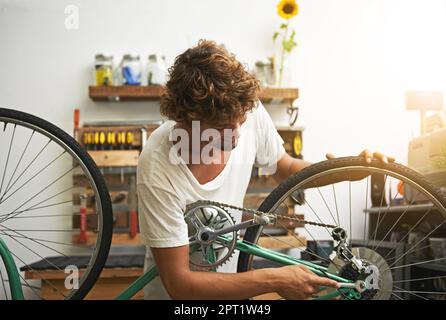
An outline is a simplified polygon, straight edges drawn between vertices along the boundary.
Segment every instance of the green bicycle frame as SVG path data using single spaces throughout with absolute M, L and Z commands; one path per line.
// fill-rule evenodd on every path
M 2 259 L 5 266 L 8 277 L 11 295 L 12 300 L 24 300 L 24 297 L 20 280 L 19 272 L 12 256 L 4 241 L 0 237 L 0 255 Z
M 237 240 L 235 248 L 240 251 L 272 261 L 284 265 L 304 265 L 310 270 L 318 276 L 325 277 L 343 283 L 351 283 L 352 281 L 333 274 L 328 271 L 326 267 L 320 266 L 311 262 L 299 259 L 268 249 L 252 244 L 247 243 L 241 240 Z M 11 295 L 12 299 L 17 300 L 23 300 L 24 298 L 19 275 L 17 267 L 11 254 L 3 240 L 0 238 L 0 255 L 5 265 L 9 280 Z M 159 275 L 158 268 L 154 266 L 135 281 L 115 299 L 120 300 L 126 300 L 130 299 L 138 292 Z M 360 298 L 360 295 L 353 289 L 339 289 L 328 294 L 314 298 L 320 300 L 333 299 L 344 293 L 354 298 Z M 197 251 L 199 246 L 195 245 L 191 245 L 191 252 Z M 208 259 L 214 260 L 215 256 L 212 251 Z M 215 269 L 211 271 L 217 271 Z
M 251 244 L 238 240 L 236 244 L 236 249 L 243 252 L 285 265 L 303 265 L 320 277 L 324 277 L 343 283 L 351 283 L 351 281 L 328 272 L 327 268 L 304 260 L 299 259 L 252 244 Z M 157 267 L 155 266 L 142 275 L 115 299 L 120 300 L 126 300 L 130 299 L 146 285 L 159 275 Z M 333 292 L 316 298 L 314 299 L 321 300 L 332 299 L 341 295 L 341 290 L 337 290 Z M 350 294 L 354 297 L 358 297 L 357 292 L 352 289 L 343 289 L 343 293 Z M 197 250 L 197 247 L 191 247 L 192 252 L 193 251 Z

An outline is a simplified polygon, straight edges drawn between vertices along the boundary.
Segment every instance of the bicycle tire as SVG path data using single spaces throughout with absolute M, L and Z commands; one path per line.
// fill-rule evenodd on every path
M 102 231 L 100 237 L 100 245 L 95 256 L 92 267 L 80 286 L 67 298 L 74 300 L 82 299 L 86 296 L 97 280 L 106 262 L 111 244 L 113 228 L 113 221 L 112 208 L 110 196 L 104 180 L 98 168 L 93 160 L 90 156 L 80 145 L 76 140 L 60 128 L 49 122 L 40 118 L 24 112 L 4 108 L 0 108 L 0 118 L 16 121 L 22 122 L 25 127 L 28 124 L 38 128 L 43 131 L 48 133 L 66 145 L 82 162 L 87 169 L 93 180 L 99 194 L 102 211 L 101 220 L 102 218 Z M 7 124 L 7 120 L 3 121 Z
M 259 207 L 258 210 L 264 212 L 269 212 L 280 199 L 295 186 L 305 180 L 317 174 L 333 169 L 356 166 L 362 166 L 373 167 L 381 169 L 385 169 L 406 177 L 422 187 L 439 201 L 444 208 L 446 208 L 446 193 L 435 186 L 425 177 L 419 173 L 403 165 L 396 163 L 391 163 L 385 164 L 375 158 L 368 165 L 362 157 L 343 157 L 330 160 L 323 161 L 312 165 L 296 173 L 283 182 L 269 194 Z M 248 243 L 257 243 L 263 228 L 262 226 L 254 226 L 247 229 L 243 239 Z M 251 269 L 252 259 L 252 255 L 247 253 L 241 252 L 238 261 L 237 272 L 244 272 Z

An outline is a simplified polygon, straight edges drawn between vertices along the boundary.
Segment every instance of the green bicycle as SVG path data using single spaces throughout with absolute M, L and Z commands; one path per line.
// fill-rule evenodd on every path
M 400 164 L 392 163 L 385 165 L 377 161 L 367 164 L 360 157 L 345 157 L 314 164 L 291 177 L 271 192 L 257 210 L 237 207 L 222 203 L 204 200 L 189 205 L 185 213 L 185 219 L 188 224 L 191 250 L 190 263 L 193 268 L 218 272 L 219 267 L 231 259 L 238 259 L 238 272 L 244 272 L 255 268 L 290 265 L 304 265 L 317 275 L 338 281 L 342 287 L 338 289 L 324 288 L 314 299 L 370 300 L 375 299 L 445 299 L 446 254 L 435 245 L 437 239 L 446 235 L 446 195 L 423 176 Z M 86 152 L 73 138 L 49 122 L 19 111 L 0 108 L 0 143 L 3 151 L 0 155 L 0 254 L 3 262 L 0 266 L 0 299 L 42 299 L 41 284 L 46 283 L 61 299 L 83 299 L 94 285 L 106 262 L 111 244 L 113 221 L 111 200 L 100 171 Z M 68 284 L 62 291 L 36 262 L 36 259 L 60 273 L 63 280 L 67 275 L 67 267 L 79 270 L 77 282 Z M 129 299 L 159 275 L 155 267 L 149 270 L 116 298 Z M 265 237 L 282 244 L 280 250 L 263 248 L 260 244 Z M 290 224 L 295 223 L 300 235 L 292 232 L 286 237 L 276 235 L 278 230 L 288 230 Z M 86 238 L 79 239 L 80 231 L 85 229 L 86 220 L 95 227 Z M 80 209 L 87 200 L 95 208 L 82 213 Z M 237 211 L 248 217 L 242 221 L 236 221 Z M 27 276 L 27 270 L 40 275 L 39 279 Z M 381 184 L 371 183 L 377 176 Z M 82 188 L 88 183 L 88 195 Z

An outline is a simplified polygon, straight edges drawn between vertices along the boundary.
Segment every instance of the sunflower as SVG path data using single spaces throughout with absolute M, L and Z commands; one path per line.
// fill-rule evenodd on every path
M 279 4 L 277 6 L 279 16 L 280 16 L 285 19 L 290 19 L 298 14 L 298 5 L 295 0 L 281 0 Z

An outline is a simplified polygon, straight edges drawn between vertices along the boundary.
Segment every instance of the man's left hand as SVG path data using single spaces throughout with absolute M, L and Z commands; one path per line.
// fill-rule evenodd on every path
M 373 158 L 380 160 L 382 163 L 386 164 L 390 162 L 394 162 L 396 158 L 389 156 L 382 154 L 384 153 L 378 152 L 372 152 L 366 149 L 359 154 L 359 156 L 364 158 L 366 162 L 366 163 L 370 164 L 371 163 Z M 329 160 L 334 159 L 337 157 L 330 153 L 326 153 L 326 158 Z

